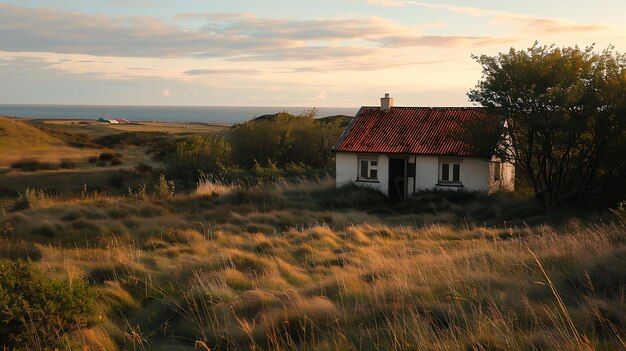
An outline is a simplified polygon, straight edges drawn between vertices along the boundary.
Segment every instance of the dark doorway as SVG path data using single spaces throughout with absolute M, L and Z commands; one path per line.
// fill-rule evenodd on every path
M 404 201 L 405 197 L 405 186 L 406 182 L 405 165 L 405 159 L 391 158 L 389 161 L 389 186 L 388 190 L 389 196 L 393 201 L 398 202 Z

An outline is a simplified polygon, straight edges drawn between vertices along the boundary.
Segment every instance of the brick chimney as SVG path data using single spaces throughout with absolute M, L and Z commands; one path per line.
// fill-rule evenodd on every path
M 389 93 L 385 93 L 385 96 L 379 100 L 381 100 L 381 110 L 386 111 L 390 110 L 393 106 L 394 99 L 390 97 L 390 95 Z

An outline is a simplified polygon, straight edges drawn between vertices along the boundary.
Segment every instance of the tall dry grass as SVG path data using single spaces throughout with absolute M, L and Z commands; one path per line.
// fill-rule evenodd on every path
M 453 207 L 454 203 L 430 204 L 437 213 L 415 212 L 405 208 L 349 207 L 349 202 L 330 202 L 334 189 L 331 179 L 244 187 L 208 182 L 206 196 L 178 195 L 167 199 L 145 196 L 110 197 L 91 194 L 74 198 L 54 198 L 52 203 L 5 214 L 0 219 L 0 256 L 7 258 L 31 256 L 51 275 L 87 280 L 100 294 L 101 323 L 70 337 L 90 348 L 148 349 L 181 347 L 217 350 L 350 350 L 607 350 L 625 348 L 626 307 L 626 240 L 621 222 L 570 220 L 556 224 L 516 225 L 508 218 L 499 225 L 483 225 L 483 219 L 472 221 L 470 215 L 493 211 L 474 203 Z M 333 212 L 329 204 L 339 206 Z

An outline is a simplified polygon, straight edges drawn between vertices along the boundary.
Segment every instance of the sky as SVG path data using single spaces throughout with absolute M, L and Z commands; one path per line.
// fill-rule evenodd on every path
M 481 79 L 481 68 L 471 55 L 495 55 L 511 48 L 522 49 L 530 47 L 536 41 L 543 45 L 596 47 L 599 51 L 612 44 L 620 52 L 626 52 L 626 25 L 623 19 L 626 8 L 625 0 L 527 0 L 425 1 L 383 0 L 263 0 L 84 0 L 20 0 L 0 2 L 0 104 L 73 104 L 140 105 L 352 107 L 377 104 L 381 96 L 388 91 L 399 106 L 470 106 L 466 93 Z

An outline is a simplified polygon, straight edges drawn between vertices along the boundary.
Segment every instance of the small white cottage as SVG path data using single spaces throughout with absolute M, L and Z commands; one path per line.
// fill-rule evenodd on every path
M 393 107 L 393 98 L 386 94 L 378 107 L 362 107 L 333 148 L 336 153 L 336 182 L 338 187 L 352 183 L 362 186 L 374 188 L 397 200 L 402 200 L 419 190 L 463 190 L 489 193 L 500 190 L 514 191 L 514 164 L 501 162 L 493 154 L 496 148 L 495 144 L 486 151 L 477 151 L 460 138 L 457 134 L 469 127 L 501 129 L 505 119 L 494 115 L 482 108 L 452 107 Z

